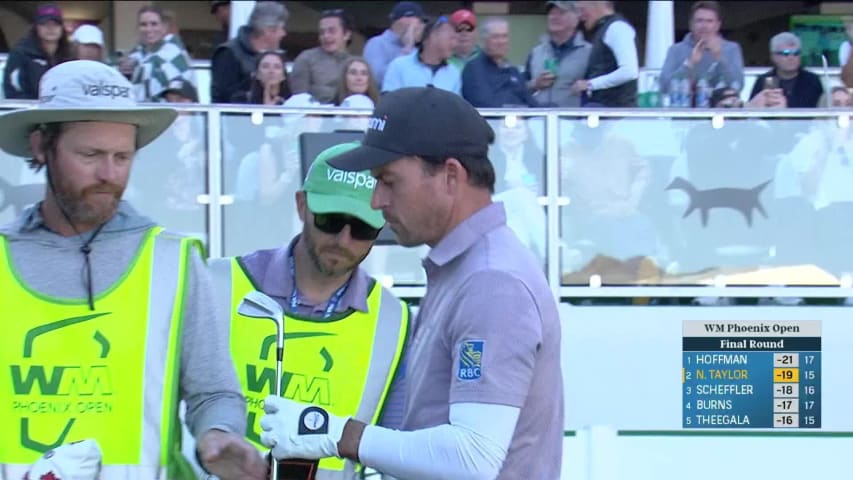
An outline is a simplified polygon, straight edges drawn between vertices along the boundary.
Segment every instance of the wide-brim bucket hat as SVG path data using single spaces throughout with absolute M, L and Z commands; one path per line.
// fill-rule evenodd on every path
M 136 138 L 136 147 L 141 148 L 153 141 L 172 124 L 178 112 L 171 108 L 144 107 L 136 104 L 132 84 L 116 70 L 102 63 L 88 60 L 77 60 L 60 64 L 45 72 L 40 82 L 39 101 L 34 107 L 10 112 L 0 116 L 0 148 L 13 156 L 32 157 L 28 135 L 41 125 L 51 123 L 80 122 L 99 122 L 132 124 L 137 127 Z

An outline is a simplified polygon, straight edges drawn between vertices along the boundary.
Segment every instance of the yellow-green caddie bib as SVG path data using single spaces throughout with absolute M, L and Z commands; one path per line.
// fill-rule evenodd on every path
M 170 235 L 157 226 L 148 231 L 127 271 L 116 283 L 95 298 L 95 311 L 90 310 L 87 300 L 50 297 L 32 290 L 21 281 L 14 265 L 24 259 L 11 260 L 6 237 L 0 237 L 0 287 L 4 300 L 0 305 L 4 332 L 0 339 L 0 424 L 4 427 L 0 440 L 0 469 L 9 478 L 19 479 L 44 452 L 63 444 L 87 438 L 97 439 L 102 451 L 102 478 L 143 479 L 185 478 L 191 470 L 181 454 L 180 427 L 177 410 L 183 302 L 189 258 L 198 241 Z
M 323 319 L 311 319 L 289 314 L 285 316 L 285 339 L 282 384 L 282 396 L 301 402 L 318 405 L 339 416 L 351 416 L 363 422 L 376 424 L 403 353 L 408 327 L 408 309 L 406 305 L 374 281 L 367 298 L 368 312 L 349 311 Z M 213 260 L 211 264 L 219 298 L 225 303 L 218 307 L 231 312 L 230 339 L 232 356 L 247 402 L 247 438 L 260 449 L 266 449 L 260 442 L 260 419 L 263 414 L 263 399 L 274 392 L 276 337 L 276 327 L 274 321 L 240 316 L 235 311 L 246 293 L 257 289 L 237 258 Z M 357 468 L 352 462 L 336 458 L 328 458 L 320 461 L 317 480 L 353 478 Z

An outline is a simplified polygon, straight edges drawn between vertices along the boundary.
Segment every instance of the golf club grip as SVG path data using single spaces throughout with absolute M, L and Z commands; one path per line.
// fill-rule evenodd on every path
M 278 362 L 282 362 L 283 360 L 283 351 L 284 351 L 283 347 L 278 347 L 276 351 L 276 359 Z
M 295 459 L 289 459 L 275 460 L 270 454 L 268 458 L 275 462 L 275 467 L 271 466 L 271 473 L 277 469 L 277 477 L 270 480 L 315 480 L 318 469 L 319 460 Z

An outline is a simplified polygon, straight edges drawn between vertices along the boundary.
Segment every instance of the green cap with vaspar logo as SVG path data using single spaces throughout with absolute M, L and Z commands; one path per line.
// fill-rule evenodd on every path
M 363 221 L 374 228 L 381 228 L 385 222 L 381 212 L 371 208 L 370 204 L 376 181 L 368 171 L 353 172 L 340 170 L 329 165 L 328 160 L 359 146 L 359 142 L 351 142 L 333 146 L 320 153 L 313 162 L 306 177 L 303 188 L 306 193 L 308 209 L 315 214 L 340 213 L 350 215 Z

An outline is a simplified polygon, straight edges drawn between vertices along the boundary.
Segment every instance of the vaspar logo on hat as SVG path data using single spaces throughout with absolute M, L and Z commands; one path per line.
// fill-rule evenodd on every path
M 371 176 L 369 171 L 346 171 L 335 168 L 329 164 L 328 160 L 360 146 L 359 142 L 350 142 L 331 147 L 320 153 L 312 164 L 306 177 L 303 189 L 306 194 L 308 207 L 310 211 L 316 214 L 335 213 L 341 213 L 353 216 L 376 228 L 381 228 L 384 224 L 384 219 L 380 211 L 371 208 L 371 198 L 377 183 L 376 179 Z
M 328 166 L 326 173 L 327 181 L 339 183 L 352 187 L 353 189 L 364 188 L 371 190 L 375 189 L 376 181 L 371 175 L 361 172 L 343 171 L 330 166 Z

